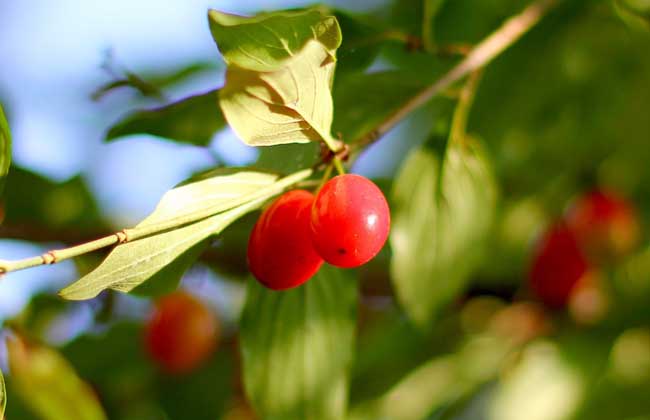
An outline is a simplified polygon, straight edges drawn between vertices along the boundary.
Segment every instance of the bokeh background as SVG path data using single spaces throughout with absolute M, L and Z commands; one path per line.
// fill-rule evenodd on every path
M 431 358 L 421 376 L 441 378 L 437 383 L 421 379 L 442 396 L 431 408 L 429 418 L 552 419 L 572 418 L 650 420 L 650 310 L 647 306 L 650 284 L 647 226 L 650 206 L 650 4 L 645 0 L 613 1 L 569 1 L 487 68 L 482 78 L 468 128 L 485 141 L 497 173 L 501 199 L 490 254 L 460 301 L 433 332 L 424 335 L 411 327 L 392 297 L 387 272 L 388 251 L 362 273 L 364 298 L 362 302 L 358 354 L 352 376 L 352 404 L 364 404 L 404 380 L 419 381 L 408 372 Z M 225 68 L 209 32 L 205 11 L 210 8 L 243 14 L 305 6 L 311 1 L 197 0 L 130 0 L 96 1 L 0 0 L 0 95 L 13 135 L 13 164 L 4 195 L 6 220 L 0 227 L 0 259 L 25 257 L 133 225 L 149 213 L 164 192 L 196 172 L 219 165 L 240 166 L 255 163 L 259 152 L 242 144 L 228 128 L 216 134 L 208 147 L 185 145 L 143 134 L 108 143 L 103 141 L 107 129 L 130 110 L 169 102 L 222 85 Z M 202 297 L 223 323 L 223 344 L 209 367 L 194 376 L 178 379 L 159 375 L 138 346 L 139 327 L 150 311 L 151 300 L 118 294 L 105 295 L 95 301 L 69 304 L 57 300 L 55 292 L 101 261 L 101 255 L 15 273 L 0 280 L 0 318 L 7 326 L 18 323 L 44 342 L 60 348 L 82 375 L 109 395 L 100 395 L 112 418 L 249 418 L 237 372 L 236 324 L 244 297 L 241 266 L 223 273 L 209 255 L 188 271 L 182 286 Z M 547 311 L 533 302 L 525 285 L 531 250 L 542 231 L 565 211 L 575 196 L 595 186 L 605 186 L 628 198 L 638 213 L 641 239 L 626 261 L 603 270 L 603 276 L 624 283 L 622 297 L 597 324 L 582 325 L 568 313 Z M 386 188 L 412 146 L 446 136 L 452 102 L 443 97 L 413 114 L 355 161 L 354 171 L 369 176 Z M 528 2 L 513 0 L 456 0 L 446 2 L 437 18 L 435 30 L 439 44 L 474 44 Z M 421 30 L 421 1 L 325 1 L 326 5 L 369 16 L 398 31 L 419 37 Z M 404 68 L 411 72 L 441 71 L 458 57 L 438 57 L 433 66 L 428 56 L 389 43 L 365 71 Z M 485 321 L 501 315 L 491 325 L 501 333 L 545 336 L 526 347 L 496 375 L 488 373 L 496 349 Z M 103 87 L 132 73 L 158 90 L 152 97 L 128 85 L 102 92 Z M 32 416 L 10 389 L 8 420 Z M 216 259 L 241 262 L 245 245 L 233 234 L 233 247 Z M 250 219 L 232 228 L 245 236 Z M 401 404 L 419 404 L 400 394 L 394 398 Z M 6 351 L 2 348 L 0 362 L 6 373 Z M 377 92 L 357 100 L 378 101 Z M 193 404 L 191 417 L 182 410 Z

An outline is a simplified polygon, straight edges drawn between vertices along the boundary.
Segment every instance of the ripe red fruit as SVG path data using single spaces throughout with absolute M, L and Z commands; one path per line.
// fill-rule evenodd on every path
M 376 185 L 366 178 L 358 175 L 347 174 L 337 176 L 326 182 L 319 192 L 313 204 L 311 215 L 311 237 L 316 250 L 328 263 L 340 267 L 355 267 L 366 263 L 380 251 L 386 241 L 390 227 L 390 211 L 384 195 Z
M 309 222 L 311 207 L 314 200 L 314 194 L 304 190 L 294 190 L 284 194 L 262 213 L 254 227 L 248 243 L 248 256 L 249 266 L 254 276 L 265 286 L 274 290 L 283 290 L 299 286 L 311 278 L 322 265 L 323 260 L 315 250 L 310 239 Z
M 569 227 L 574 233 L 585 252 L 596 262 L 605 262 L 623 256 L 631 251 L 637 243 L 640 229 L 635 210 L 627 200 L 610 191 L 595 190 L 578 198 L 568 212 L 566 219 Z
M 574 235 L 564 223 L 558 223 L 550 228 L 542 238 L 534 255 L 529 275 L 531 289 L 548 306 L 556 308 L 563 307 L 568 303 L 572 291 L 589 268 L 586 258 L 582 252 Z
M 191 371 L 207 359 L 216 347 L 219 326 L 216 318 L 199 300 L 184 292 L 176 292 L 162 298 L 157 302 L 152 316 L 147 325 L 145 335 L 147 350 L 151 357 L 166 371 L 173 374 L 185 373 Z

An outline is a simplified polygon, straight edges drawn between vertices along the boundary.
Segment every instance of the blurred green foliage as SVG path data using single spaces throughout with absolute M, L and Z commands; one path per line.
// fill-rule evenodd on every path
M 351 417 L 357 419 L 642 419 L 650 418 L 650 308 L 650 255 L 647 232 L 650 210 L 650 43 L 647 0 L 573 0 L 561 2 L 534 29 L 485 69 L 467 123 L 467 132 L 481 137 L 500 195 L 500 203 L 469 204 L 460 188 L 453 190 L 478 218 L 493 219 L 489 234 L 481 233 L 483 253 L 478 257 L 462 252 L 445 262 L 451 274 L 436 274 L 436 281 L 426 281 L 430 273 L 413 275 L 424 284 L 412 298 L 424 302 L 448 291 L 427 328 L 415 327 L 388 281 L 392 249 L 386 249 L 374 262 L 347 279 L 325 272 L 307 286 L 286 295 L 275 295 L 250 282 L 239 344 L 239 326 L 226 329 L 220 348 L 206 365 L 185 377 L 169 377 L 158 371 L 143 351 L 141 340 L 143 317 L 126 323 L 110 310 L 91 329 L 59 349 L 76 374 L 93 388 L 109 419 L 252 419 L 246 400 L 253 393 L 252 405 L 279 418 L 297 418 L 294 412 L 317 413 L 303 418 L 336 418 L 339 412 L 327 416 L 311 371 L 326 370 L 331 381 L 349 379 L 349 387 L 336 388 L 348 402 Z M 372 130 L 379 122 L 459 60 L 458 52 L 477 43 L 529 2 L 522 0 L 399 1 L 359 15 L 335 10 L 343 35 L 333 87 L 334 114 L 333 133 L 351 142 Z M 600 270 L 608 300 L 606 317 L 584 324 L 569 311 L 551 311 L 533 303 L 525 283 L 532 246 L 549 221 L 560 217 L 573 196 L 600 184 L 622 192 L 638 209 L 644 233 L 642 247 L 624 261 Z M 108 232 L 97 203 L 80 177 L 58 184 L 14 165 L 8 176 L 4 198 L 3 236 L 45 242 L 58 239 L 69 244 Z M 146 132 L 170 140 L 205 146 L 225 124 L 213 91 L 178 102 L 130 114 L 109 130 L 108 139 Z M 199 258 L 241 294 L 245 288 L 245 245 L 255 217 L 246 217 L 233 224 L 218 240 L 207 240 L 185 261 L 139 291 L 148 296 L 174 289 L 186 268 Z M 459 84 L 434 100 L 422 112 L 424 123 L 408 124 L 399 141 L 412 145 L 414 138 L 427 138 L 426 150 L 442 162 Z M 317 144 L 263 148 L 254 167 L 287 174 L 312 165 L 320 158 Z M 35 339 L 46 341 L 48 326 L 75 303 L 36 298 L 26 313 L 7 323 L 30 332 Z M 39 418 L 19 378 L 7 374 L 8 420 Z M 435 181 L 439 171 L 410 159 L 395 182 L 394 174 L 380 183 L 384 191 L 402 190 L 404 171 L 411 171 L 409 185 Z M 374 165 L 391 169 L 405 162 L 399 144 Z M 192 69 L 150 79 L 163 92 L 168 82 L 194 75 Z M 322 288 L 331 305 L 305 307 L 311 288 Z M 355 277 L 361 279 L 354 341 L 351 305 Z M 428 208 L 435 196 L 404 193 L 415 209 Z M 451 239 L 439 235 L 445 229 L 431 229 L 431 242 L 450 247 Z M 425 268 L 430 258 L 411 262 L 412 268 Z M 317 332 L 311 319 L 332 324 Z M 420 232 L 415 216 L 400 219 L 414 224 L 412 232 Z M 56 382 L 39 391 L 46 394 L 58 388 Z M 240 350 L 249 373 L 240 370 Z M 286 369 L 292 359 L 304 369 Z M 7 127 L 1 119 L 0 134 L 4 140 Z M 475 188 L 481 193 L 493 187 L 482 184 Z

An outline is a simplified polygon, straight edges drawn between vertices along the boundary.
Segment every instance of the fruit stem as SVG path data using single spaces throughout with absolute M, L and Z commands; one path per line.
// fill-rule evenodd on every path
M 450 135 L 450 143 L 465 144 L 466 130 L 468 117 L 475 95 L 482 72 L 482 70 L 478 69 L 471 74 L 460 92 L 458 102 L 452 119 L 452 123 Z
M 344 175 L 346 172 L 344 168 L 340 158 L 337 156 L 335 156 L 332 161 L 333 164 L 337 171 L 339 175 Z

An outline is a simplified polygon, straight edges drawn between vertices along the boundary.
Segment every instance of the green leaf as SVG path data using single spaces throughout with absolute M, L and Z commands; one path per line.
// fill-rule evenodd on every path
M 3 419 L 7 402 L 6 397 L 6 389 L 4 379 L 4 377 L 1 370 L 0 371 L 0 419 Z
M 220 92 L 220 102 L 225 118 L 236 133 L 246 144 L 254 146 L 266 146 L 291 143 L 306 143 L 312 141 L 330 141 L 330 131 L 333 114 L 333 108 L 330 88 L 335 68 L 335 58 L 318 42 L 310 41 L 305 48 L 286 61 L 283 68 L 273 72 L 261 73 L 230 67 L 226 74 L 226 84 Z
M 158 108 L 137 111 L 128 115 L 109 129 L 105 140 L 111 140 L 130 135 L 139 134 L 148 134 L 168 139 L 200 146 L 207 146 L 216 132 L 225 126 L 225 121 L 218 105 L 217 91 L 210 91 L 203 94 L 193 96 Z
M 15 337 L 7 341 L 12 388 L 30 409 L 42 419 L 47 420 L 102 420 L 107 418 L 91 387 L 78 377 L 71 365 L 55 350 L 42 346 L 25 342 L 22 338 Z
M 46 178 L 13 164 L 7 179 L 4 208 L 5 214 L 3 228 L 14 231 L 13 236 L 4 231 L 2 236 L 20 237 L 20 235 L 27 235 L 35 240 L 50 241 L 56 241 L 64 237 L 74 242 L 81 241 L 108 229 L 103 219 L 85 180 L 80 175 L 62 183 L 55 183 Z
M 254 280 L 249 280 L 247 298 L 241 321 L 241 333 L 245 387 L 250 400 L 260 417 L 266 419 L 343 419 L 346 412 L 349 372 L 353 350 L 357 289 L 357 283 L 345 271 L 324 265 L 320 272 L 303 286 L 287 291 L 277 292 L 266 289 Z
M 338 61 L 337 68 L 337 78 L 344 73 L 361 72 L 371 65 L 379 52 L 381 44 L 386 39 L 382 37 L 382 33 L 386 28 L 381 27 L 377 22 L 368 20 L 366 16 L 359 16 L 343 11 L 337 10 L 335 14 L 336 18 L 339 23 L 342 32 L 345 36 L 337 52 Z
M 8 173 L 11 162 L 11 135 L 9 128 L 2 106 L 0 104 L 0 193 L 2 193 L 6 177 Z
M 136 235 L 143 231 L 155 230 L 162 224 L 174 230 L 169 230 L 119 245 L 113 250 L 97 269 L 59 292 L 63 298 L 74 300 L 90 299 L 106 289 L 128 292 L 153 277 L 184 254 L 209 237 L 220 232 L 238 218 L 262 205 L 267 199 L 280 192 L 288 186 L 310 175 L 312 171 L 306 170 L 282 179 L 278 181 L 276 175 L 248 171 L 205 179 L 178 187 L 165 194 L 152 214 L 146 218 L 131 231 Z M 197 213 L 208 213 L 201 221 L 195 221 Z M 189 266 L 188 261 L 182 261 L 181 265 Z
M 140 296 L 153 297 L 157 297 L 165 295 L 177 289 L 180 282 L 185 274 L 196 261 L 209 244 L 209 240 L 204 240 L 195 245 L 187 251 L 182 254 L 175 260 L 163 268 L 143 283 L 131 290 L 132 294 Z
M 330 134 L 333 112 L 331 89 L 336 61 L 335 52 L 341 41 L 341 34 L 336 19 L 316 11 L 272 14 L 246 18 L 210 11 L 209 15 L 212 32 L 228 65 L 225 87 L 219 93 L 221 107 L 228 123 L 244 143 L 254 146 L 266 146 L 291 143 L 306 143 L 312 141 L 324 141 L 332 147 L 337 146 Z
M 345 140 L 351 142 L 372 130 L 389 115 L 399 108 L 428 84 L 429 78 L 413 77 L 408 73 L 401 71 L 385 71 L 368 74 L 352 74 L 336 83 L 334 90 L 334 112 L 333 132 L 342 135 Z
M 128 87 L 138 92 L 142 96 L 148 96 L 158 98 L 156 99 L 164 98 L 161 88 L 180 83 L 192 78 L 201 73 L 217 68 L 214 63 L 208 62 L 198 62 L 178 68 L 159 71 L 149 72 L 142 74 L 124 70 L 122 74 L 117 74 L 118 78 L 107 83 L 99 87 L 91 96 L 93 100 L 98 101 L 108 94 L 119 88 Z M 113 73 L 119 72 L 112 68 Z
M 469 277 L 480 261 L 486 238 L 490 229 L 496 205 L 496 186 L 491 167 L 480 144 L 468 138 L 464 143 L 449 143 L 441 170 L 435 155 L 424 149 L 415 150 L 406 160 L 394 186 L 393 224 L 390 237 L 393 254 L 391 265 L 392 277 L 398 298 L 412 320 L 424 327 L 450 302 L 462 291 Z
M 313 9 L 304 11 L 267 13 L 252 17 L 246 17 L 210 10 L 208 14 L 211 33 L 227 65 L 258 72 L 274 71 L 284 67 L 286 61 L 303 49 L 310 40 L 317 40 L 332 56 L 341 43 L 342 36 L 335 17 L 323 15 L 321 11 Z
M 250 171 L 246 170 L 225 175 L 217 171 L 215 175 L 186 184 L 182 184 L 164 194 L 153 213 L 140 222 L 136 227 L 147 227 L 166 222 L 170 220 L 182 218 L 207 208 L 212 209 L 216 213 L 232 208 L 249 200 L 250 196 L 265 188 L 272 186 L 279 177 L 274 174 Z

